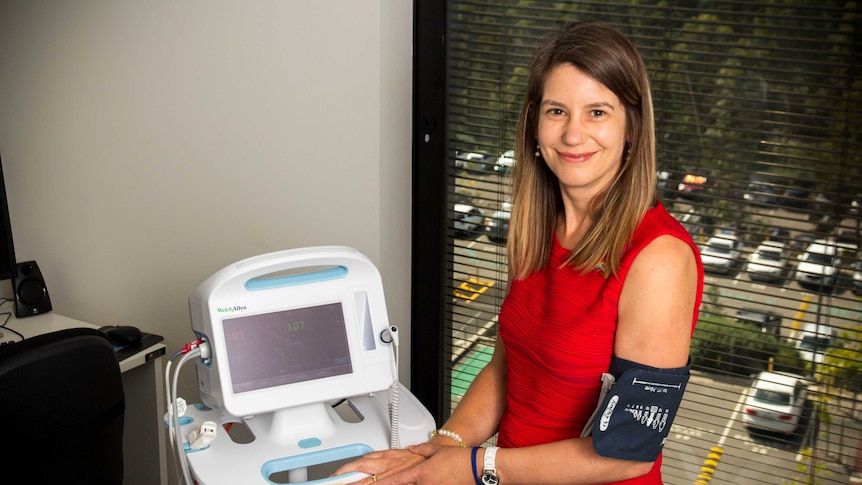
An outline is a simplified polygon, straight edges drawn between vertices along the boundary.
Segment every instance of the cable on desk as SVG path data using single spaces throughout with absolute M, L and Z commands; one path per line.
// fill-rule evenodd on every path
M 172 418 L 174 431 L 176 453 L 183 475 L 185 484 L 194 485 L 189 467 L 183 444 L 183 440 L 180 428 L 180 419 L 177 404 L 176 394 L 177 392 L 177 382 L 179 378 L 179 373 L 182 367 L 187 361 L 199 356 L 201 352 L 200 348 L 196 348 L 182 355 L 174 371 L 174 377 L 172 385 L 172 406 L 173 414 Z
M 189 352 L 194 349 L 198 348 L 201 344 L 205 343 L 205 339 L 199 338 L 194 341 L 188 343 L 178 351 L 171 355 L 167 362 L 165 369 L 165 387 L 166 411 L 172 410 L 174 405 L 171 400 L 171 396 L 170 379 L 171 375 L 170 370 L 173 360 L 181 355 Z M 173 443 L 172 439 L 170 443 Z
M 25 338 L 22 334 L 17 331 L 6 326 L 9 322 L 11 318 L 12 314 L 11 312 L 2 312 L 0 315 L 1 316 L 5 315 L 6 317 L 2 324 L 0 324 L 0 329 L 7 330 L 15 334 L 20 338 L 22 342 Z M 12 300 L 7 299 L 3 299 L 6 301 L 0 302 L 0 305 Z
M 178 406 L 177 385 L 179 378 L 179 373 L 183 365 L 193 358 L 205 355 L 209 357 L 209 350 L 208 345 L 204 339 L 199 338 L 187 344 L 168 359 L 165 370 L 165 382 L 168 414 L 170 418 L 169 428 L 170 442 L 178 462 L 179 468 L 182 473 L 181 482 L 190 485 L 194 484 L 189 467 L 183 444 L 183 439 L 180 426 L 180 415 Z M 171 376 L 171 368 L 173 361 L 180 358 Z

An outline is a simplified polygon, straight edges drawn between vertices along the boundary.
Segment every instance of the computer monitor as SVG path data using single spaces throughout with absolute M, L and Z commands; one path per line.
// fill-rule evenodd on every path
M 2 157 L 0 157 L 0 280 L 10 280 L 16 276 L 16 269 L 17 265 L 12 235 L 11 222 L 6 193 L 5 180 L 3 176 L 2 161 Z
M 192 330 L 209 345 L 209 356 L 196 366 L 202 403 L 238 418 L 269 413 L 282 415 L 276 421 L 292 421 L 290 428 L 295 429 L 298 421 L 313 421 L 310 425 L 326 425 L 324 407 L 335 401 L 389 389 L 397 380 L 393 348 L 386 336 L 389 326 L 380 274 L 367 257 L 355 249 L 338 246 L 326 246 L 282 251 L 247 259 L 224 268 L 207 279 L 189 297 Z

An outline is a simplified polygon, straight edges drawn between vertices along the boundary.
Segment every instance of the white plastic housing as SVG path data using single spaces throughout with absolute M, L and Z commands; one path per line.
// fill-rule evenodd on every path
M 197 371 L 202 400 L 208 406 L 220 409 L 227 414 L 240 417 L 272 412 L 293 407 L 336 400 L 386 390 L 396 381 L 393 351 L 390 344 L 381 341 L 380 336 L 389 326 L 381 278 L 376 268 L 364 254 L 352 248 L 337 246 L 323 246 L 280 251 L 242 260 L 218 271 L 200 285 L 189 297 L 192 330 L 210 343 L 212 357 L 208 364 L 198 363 Z M 228 339 L 243 339 L 242 325 L 275 318 L 279 315 L 328 306 L 329 311 L 340 305 L 343 315 L 344 336 L 349 353 L 351 372 L 256 389 L 234 389 L 231 370 L 231 361 L 237 362 L 254 356 L 229 355 Z M 280 348 L 277 342 L 271 342 L 284 353 L 287 348 L 301 348 L 301 338 Z M 306 327 L 293 321 L 293 327 Z M 341 335 L 333 335 L 333 341 L 340 339 Z

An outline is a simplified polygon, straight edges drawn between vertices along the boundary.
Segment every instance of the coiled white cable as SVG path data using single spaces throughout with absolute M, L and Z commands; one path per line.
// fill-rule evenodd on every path
M 390 449 L 401 449 L 399 426 L 399 346 L 398 327 L 393 325 L 389 327 L 388 333 L 393 344 L 394 360 L 394 370 L 395 380 L 389 391 L 390 400 L 389 407 L 390 435 Z

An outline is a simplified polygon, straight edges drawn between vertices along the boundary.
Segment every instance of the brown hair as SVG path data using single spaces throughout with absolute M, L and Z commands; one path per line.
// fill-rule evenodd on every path
M 626 113 L 626 147 L 620 169 L 614 181 L 591 202 L 594 223 L 573 249 L 566 263 L 581 271 L 589 271 L 603 264 L 607 274 L 614 274 L 635 229 L 655 200 L 655 142 L 653 110 L 649 81 L 644 63 L 635 46 L 621 33 L 607 24 L 592 22 L 569 23 L 547 37 L 538 47 L 533 57 L 525 97 L 522 104 L 516 138 L 512 209 L 507 250 L 511 278 L 520 279 L 540 269 L 547 263 L 551 250 L 553 233 L 559 212 L 563 210 L 559 182 L 541 158 L 535 155 L 537 143 L 538 107 L 542 101 L 545 79 L 554 68 L 562 64 L 570 64 L 603 84 L 618 97 Z

